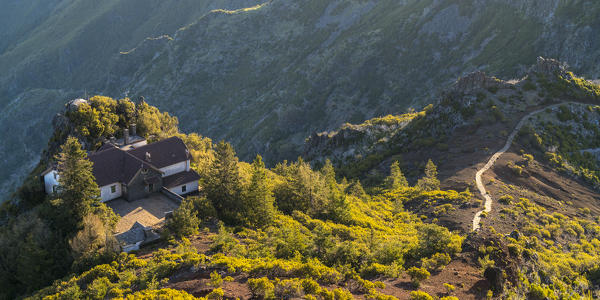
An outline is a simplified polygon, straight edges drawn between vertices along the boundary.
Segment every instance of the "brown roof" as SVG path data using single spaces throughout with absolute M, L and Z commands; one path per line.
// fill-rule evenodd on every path
M 96 183 L 100 186 L 104 186 L 112 183 L 119 182 L 128 183 L 135 175 L 140 168 L 144 167 L 153 169 L 157 169 L 150 164 L 146 163 L 118 148 L 110 148 L 105 150 L 93 153 L 89 156 L 89 160 L 93 163 L 93 174 L 96 179 Z
M 140 168 L 144 167 L 157 170 L 161 168 L 181 162 L 189 159 L 189 154 L 185 145 L 182 140 L 176 137 L 172 137 L 164 140 L 127 151 L 122 150 L 114 146 L 103 146 L 97 151 L 89 155 L 89 160 L 93 162 L 93 173 L 99 186 L 104 186 L 109 184 L 118 182 L 127 183 L 134 177 Z M 195 180 L 189 172 L 185 172 L 170 176 L 164 179 L 172 177 L 171 181 L 178 182 L 182 179 L 191 179 L 181 184 Z M 150 153 L 150 159 L 148 162 L 146 153 Z M 172 176 L 184 176 L 180 178 Z M 198 177 L 199 177 L 195 172 L 191 171 Z
M 201 178 L 200 177 L 195 171 L 191 170 L 175 174 L 164 178 L 163 181 L 163 185 L 167 188 L 172 188 L 180 185 L 199 180 Z
M 139 159 L 150 163 L 157 168 L 161 168 L 181 162 L 189 159 L 189 153 L 183 141 L 177 137 L 171 137 L 163 140 L 130 150 L 127 152 Z M 150 160 L 147 160 L 146 152 L 150 154 Z

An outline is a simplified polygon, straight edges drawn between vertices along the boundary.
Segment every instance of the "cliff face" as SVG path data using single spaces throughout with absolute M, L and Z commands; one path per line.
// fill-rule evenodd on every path
M 566 3 L 559 1 L 416 1 L 315 0 L 227 1 L 127 1 L 112 0 L 94 4 L 81 1 L 63 1 L 55 5 L 61 12 L 55 14 L 51 5 L 34 11 L 6 6 L 31 21 L 7 30 L 7 41 L 0 45 L 0 106 L 13 114 L 0 116 L 0 126 L 20 128 L 36 133 L 27 137 L 8 132 L 0 133 L 3 142 L 0 152 L 6 161 L 0 161 L 1 179 L 8 178 L 8 174 L 23 174 L 22 161 L 33 161 L 50 132 L 45 126 L 68 98 L 89 93 L 104 93 L 111 96 L 145 96 L 148 102 L 180 117 L 182 128 L 200 132 L 214 138 L 232 141 L 243 158 L 261 152 L 269 159 L 295 158 L 301 152 L 304 139 L 316 130 L 337 128 L 345 122 L 358 123 L 373 117 L 405 111 L 409 106 L 420 107 L 460 75 L 481 70 L 506 78 L 521 77 L 539 55 L 558 58 L 572 66 L 577 73 L 594 78 L 600 73 L 598 37 L 592 33 L 600 26 L 597 16 L 600 6 L 593 3 Z M 34 113 L 36 121 L 16 117 Z

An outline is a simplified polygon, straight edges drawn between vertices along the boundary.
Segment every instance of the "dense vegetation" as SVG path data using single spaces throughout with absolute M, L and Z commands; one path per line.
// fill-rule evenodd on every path
M 383 186 L 367 194 L 358 181 L 339 180 L 332 165 L 328 162 L 317 171 L 302 160 L 281 163 L 272 169 L 267 169 L 259 156 L 250 164 L 239 162 L 231 145 L 222 141 L 215 145 L 208 139 L 195 135 L 182 135 L 177 132 L 177 120 L 142 102 L 135 104 L 126 99 L 116 100 L 105 97 L 91 97 L 89 101 L 69 110 L 64 124 L 58 128 L 47 150 L 49 159 L 43 165 L 57 161 L 62 188 L 54 195 L 43 198 L 41 189 L 32 183 L 23 187 L 17 198 L 4 207 L 6 225 L 2 229 L 2 297 L 26 294 L 68 273 L 73 274 L 36 294 L 36 298 L 45 295 L 60 298 L 102 298 L 106 296 L 176 295 L 182 292 L 165 289 L 155 290 L 166 285 L 170 276 L 191 266 L 225 271 L 228 276 L 247 274 L 253 294 L 274 296 L 310 294 L 347 300 L 351 292 L 379 297 L 382 283 L 367 281 L 380 276 L 397 277 L 410 268 L 416 286 L 429 273 L 444 267 L 459 252 L 464 238 L 403 209 L 403 203 L 434 196 L 440 201 L 461 203 L 470 200 L 470 194 L 440 191 L 434 163 L 430 162 L 418 186 L 410 187 L 396 163 Z M 149 262 L 119 253 L 110 231 L 117 217 L 97 200 L 98 193 L 84 149 L 96 149 L 104 138 L 120 134 L 121 129 L 133 123 L 138 124 L 139 133 L 151 139 L 160 139 L 174 134 L 183 137 L 193 157 L 192 167 L 202 175 L 203 195 L 186 199 L 167 224 L 164 236 L 178 238 L 174 251 L 158 250 Z M 213 225 L 217 220 L 221 221 L 208 254 L 198 254 L 185 238 Z M 217 286 L 209 298 L 222 293 Z M 332 284 L 340 288 L 332 290 L 324 287 Z M 20 239 L 24 231 L 29 238 Z
M 444 268 L 461 249 L 463 238 L 445 228 L 428 222 L 402 208 L 403 203 L 435 193 L 437 198 L 458 202 L 470 200 L 470 194 L 458 196 L 456 192 L 435 190 L 435 186 L 413 187 L 403 184 L 383 188 L 373 195 L 367 195 L 358 182 L 351 184 L 337 182 L 332 165 L 327 163 L 321 170 L 314 170 L 305 162 L 283 163 L 271 170 L 266 170 L 259 156 L 251 165 L 237 162 L 231 146 L 222 142 L 214 147 L 214 159 L 209 169 L 220 176 L 209 175 L 201 181 L 206 189 L 206 196 L 187 198 L 167 225 L 171 232 L 182 238 L 171 251 L 162 249 L 152 254 L 152 260 L 146 261 L 122 254 L 112 263 L 98 266 L 66 281 L 60 281 L 38 293 L 35 298 L 48 294 L 58 298 L 69 297 L 118 297 L 158 292 L 153 290 L 168 286 L 168 277 L 191 268 L 217 271 L 220 277 L 248 275 L 248 283 L 255 297 L 284 298 L 304 295 L 329 299 L 351 299 L 353 294 L 366 294 L 382 299 L 390 299 L 380 293 L 383 283 L 367 280 L 382 277 L 399 277 L 406 269 L 414 279 L 415 285 L 427 278 L 429 273 Z M 209 226 L 216 217 L 223 222 L 212 239 L 212 244 L 208 254 L 198 253 L 184 236 L 196 233 L 201 227 Z M 387 182 L 403 182 L 401 173 L 396 166 Z M 435 182 L 432 162 L 423 182 Z M 214 290 L 206 297 L 213 299 L 223 293 L 215 283 Z M 164 289 L 159 292 L 174 296 L 175 291 Z M 330 284 L 340 287 L 332 290 L 326 289 Z
M 127 99 L 116 100 L 106 97 L 94 96 L 86 103 L 68 109 L 62 124 L 58 126 L 45 152 L 45 156 L 11 200 L 2 204 L 2 226 L 0 230 L 0 298 L 10 298 L 33 291 L 70 272 L 79 272 L 101 262 L 107 262 L 114 258 L 119 248 L 112 235 L 112 230 L 118 219 L 111 209 L 98 201 L 99 190 L 92 175 L 91 164 L 87 159 L 86 150 L 95 150 L 103 139 L 122 134 L 122 127 L 139 122 L 139 134 L 152 139 L 158 139 L 177 134 L 177 119 L 143 102 L 136 104 Z M 46 196 L 38 176 L 44 169 L 56 164 L 62 188 L 52 195 Z M 205 163 L 206 157 L 199 153 L 205 149 L 207 141 L 197 135 L 182 136 L 190 145 L 191 153 L 197 165 Z
M 28 296 L 33 299 L 190 298 L 223 299 L 232 284 L 244 285 L 255 298 L 270 299 L 301 297 L 308 299 L 351 299 L 358 296 L 373 299 L 396 299 L 389 295 L 389 281 L 410 279 L 410 299 L 454 299 L 456 286 L 444 283 L 445 293 L 430 295 L 418 289 L 452 264 L 472 263 L 481 274 L 500 266 L 506 284 L 503 291 L 493 286 L 477 293 L 491 297 L 501 295 L 514 299 L 529 297 L 533 299 L 592 299 L 594 287 L 599 281 L 600 223 L 586 209 L 574 216 L 549 211 L 536 202 L 540 196 L 507 184 L 499 198 L 498 219 L 512 222 L 519 230 L 509 234 L 501 234 L 488 225 L 480 233 L 471 235 L 450 231 L 442 220 L 460 209 L 471 209 L 482 203 L 468 191 L 441 190 L 437 166 L 431 159 L 406 175 L 398 160 L 392 159 L 385 177 L 365 183 L 353 176 L 348 180 L 339 173 L 354 166 L 338 169 L 328 160 L 312 165 L 300 158 L 267 168 L 259 154 L 249 164 L 239 160 L 233 147 L 225 141 L 217 143 L 196 134 L 179 134 L 177 119 L 147 104 L 96 96 L 74 108 L 69 108 L 48 146 L 45 157 L 19 192 L 2 210 L 4 225 L 0 230 L 0 297 Z M 85 150 L 96 149 L 106 137 L 122 135 L 122 128 L 138 123 L 138 133 L 153 141 L 176 135 L 183 139 L 192 156 L 192 168 L 200 174 L 201 194 L 185 199 L 165 224 L 161 241 L 137 254 L 120 253 L 111 231 L 118 217 L 97 200 L 98 187 L 94 183 Z M 585 154 L 575 153 L 582 148 L 597 148 L 598 129 L 593 126 L 599 118 L 597 106 L 574 106 L 551 111 L 520 133 L 519 143 L 535 153 L 522 155 L 523 161 L 510 165 L 520 175 L 539 158 L 548 157 L 549 164 L 561 157 L 568 157 L 570 172 L 587 180 L 586 174 L 597 174 L 597 165 Z M 508 122 L 496 102 L 484 100 L 496 91 L 476 98 L 476 104 L 456 103 L 451 96 L 437 107 L 427 106 L 422 112 L 373 120 L 361 125 L 366 127 L 411 125 L 396 133 L 411 149 L 420 149 L 425 142 L 430 147 L 445 141 L 445 135 L 461 123 L 472 122 L 475 111 L 487 111 L 489 121 Z M 63 188 L 53 195 L 45 197 L 35 176 L 50 163 L 57 163 Z M 191 294 L 174 288 L 182 276 L 206 277 L 206 292 Z M 432 144 L 424 140 L 442 133 L 441 137 Z M 492 216 L 484 215 L 484 225 L 493 223 Z M 466 260 L 465 249 L 474 255 L 473 261 Z

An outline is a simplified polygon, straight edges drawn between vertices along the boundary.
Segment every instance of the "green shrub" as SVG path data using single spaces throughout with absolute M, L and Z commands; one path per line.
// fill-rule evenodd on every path
M 521 166 L 513 164 L 513 162 L 509 162 L 507 165 L 509 168 L 513 173 L 514 174 L 518 176 L 522 176 L 523 170 L 523 168 Z
M 319 293 L 321 289 L 320 285 L 315 281 L 311 279 L 307 278 L 301 281 L 301 285 L 303 290 L 305 294 L 313 294 L 315 295 Z
M 410 294 L 410 299 L 413 300 L 433 300 L 433 297 L 428 294 L 428 293 L 421 291 L 412 291 Z
M 281 299 L 289 299 L 297 297 L 301 295 L 302 291 L 302 287 L 301 282 L 297 279 L 290 279 L 282 280 L 276 279 L 275 282 L 274 293 L 276 298 Z
M 422 281 L 428 279 L 430 275 L 430 274 L 427 270 L 423 268 L 412 267 L 407 270 L 407 274 L 410 276 L 412 281 L 414 285 L 418 287 Z
M 426 258 L 422 260 L 422 267 L 430 271 L 441 270 L 442 270 L 449 264 L 451 260 L 450 256 L 446 253 L 436 253 L 430 258 Z
M 507 205 L 511 204 L 514 199 L 512 196 L 508 195 L 504 195 L 498 199 L 499 202 L 503 204 Z
M 86 291 L 86 296 L 90 299 L 104 299 L 108 291 L 111 287 L 112 285 L 108 278 L 104 277 L 100 277 L 100 278 L 95 279 L 91 284 L 87 286 Z
M 207 300 L 220 300 L 224 298 L 224 291 L 220 288 L 215 288 L 217 289 L 213 289 L 206 297 Z
M 451 293 L 456 289 L 453 285 L 448 283 L 444 283 L 443 285 L 446 289 L 447 293 Z
M 216 271 L 213 271 L 210 275 L 210 285 L 215 288 L 220 288 L 223 282 L 223 279 L 220 274 Z
M 257 278 L 258 279 L 252 278 L 248 279 L 248 285 L 252 294 L 256 297 L 262 299 L 274 299 L 275 296 L 274 291 L 275 286 L 267 277 Z
M 334 298 L 336 300 L 350 300 L 354 299 L 354 298 L 350 292 L 344 289 L 340 288 L 337 288 L 333 290 Z

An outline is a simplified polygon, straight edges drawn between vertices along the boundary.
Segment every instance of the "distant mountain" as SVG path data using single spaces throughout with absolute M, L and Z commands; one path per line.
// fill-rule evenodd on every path
M 27 1 L 5 0 L 0 2 L 0 24 L 3 29 L 0 45 L 0 106 L 0 140 L 0 182 L 5 192 L 29 170 L 51 132 L 47 125 L 65 100 L 90 92 L 133 97 L 145 96 L 147 101 L 180 117 L 181 128 L 205 133 L 212 138 L 232 141 L 244 159 L 259 151 L 272 161 L 300 155 L 305 137 L 316 130 L 336 128 L 344 122 L 359 122 L 376 116 L 402 112 L 411 106 L 419 108 L 457 77 L 475 70 L 485 70 L 504 78 L 521 77 L 539 55 L 558 58 L 586 77 L 596 78 L 600 72 L 599 38 L 594 33 L 599 26 L 599 3 L 580 1 L 432 1 L 284 0 L 260 1 L 141 1 L 85 1 L 81 0 Z

